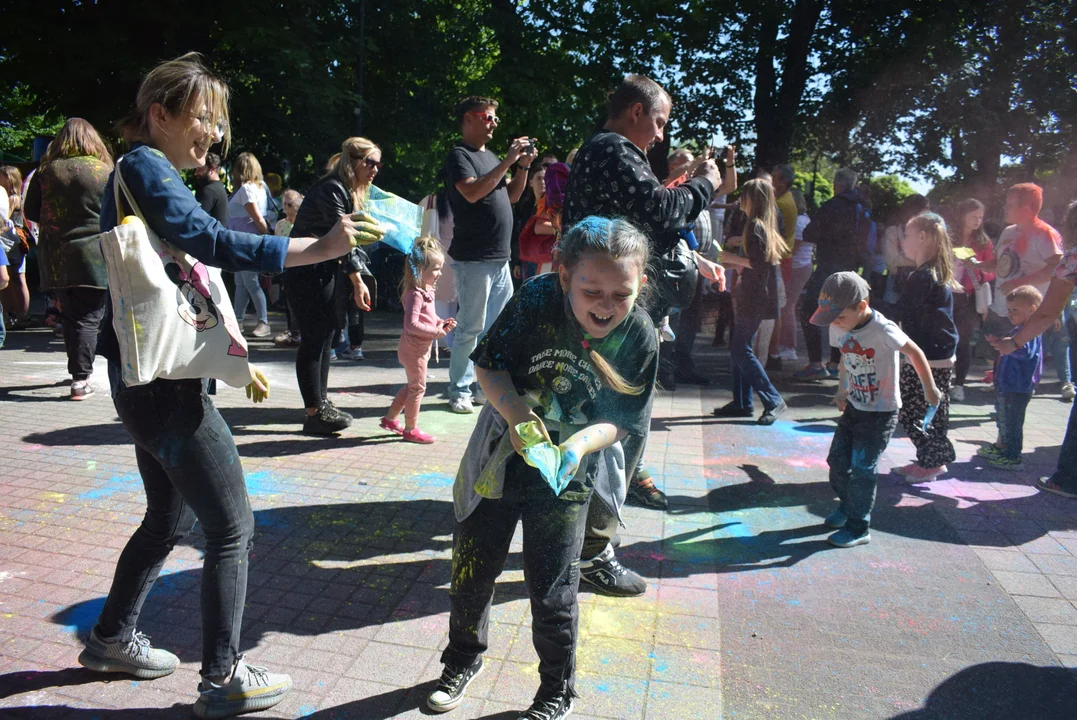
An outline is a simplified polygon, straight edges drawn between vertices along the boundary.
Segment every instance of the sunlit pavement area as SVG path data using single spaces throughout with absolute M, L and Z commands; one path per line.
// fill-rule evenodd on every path
M 896 437 L 884 457 L 870 545 L 844 550 L 829 547 L 821 520 L 834 506 L 825 460 L 837 412 L 829 403 L 835 383 L 777 382 L 793 410 L 771 428 L 710 417 L 711 408 L 728 401 L 726 354 L 700 339 L 698 364 L 717 382 L 708 388 L 683 385 L 657 399 L 646 463 L 671 500 L 668 512 L 628 507 L 619 557 L 651 582 L 645 597 L 616 600 L 581 591 L 576 718 L 880 718 L 1073 719 L 1077 706 L 1077 501 L 1040 493 L 1032 482 L 1053 469 L 1071 406 L 1061 402 L 1051 370 L 1027 413 L 1025 470 L 1010 474 L 988 468 L 973 453 L 994 437 L 992 389 L 975 383 L 952 413 L 951 432 L 960 459 L 943 479 L 911 486 L 888 471 L 914 457 L 908 440 Z M 438 655 L 446 643 L 452 523 L 451 484 L 475 417 L 452 415 L 443 397 L 448 361 L 435 365 L 419 425 L 439 439 L 431 446 L 406 445 L 377 425 L 404 376 L 394 352 L 400 317 L 378 313 L 369 319 L 365 362 L 335 362 L 330 379 L 334 402 L 356 416 L 356 423 L 338 438 L 303 437 L 292 351 L 255 340 L 252 355 L 274 383 L 269 403 L 251 406 L 242 391 L 222 386 L 215 401 L 232 427 L 246 471 L 257 523 L 242 646 L 251 662 L 293 674 L 295 691 L 263 718 L 419 718 L 441 668 Z M 138 628 L 184 660 L 176 674 L 152 682 L 95 674 L 78 667 L 76 657 L 103 603 L 120 550 L 141 518 L 145 504 L 131 444 L 111 407 L 103 361 L 94 376 L 98 394 L 84 402 L 68 402 L 63 344 L 47 329 L 11 333 L 0 357 L 0 423 L 6 438 L 0 469 L 0 716 L 7 718 L 188 718 L 199 678 L 201 535 L 197 532 L 174 551 L 145 606 Z M 528 705 L 538 683 L 518 537 L 495 595 L 487 667 L 451 718 L 513 718 Z

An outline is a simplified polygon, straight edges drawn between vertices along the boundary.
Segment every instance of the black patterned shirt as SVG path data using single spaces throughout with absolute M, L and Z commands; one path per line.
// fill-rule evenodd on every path
M 708 205 L 714 189 L 709 180 L 701 177 L 692 179 L 673 189 L 665 188 L 654 174 L 643 151 L 621 134 L 603 129 L 594 134 L 580 149 L 575 159 L 565 193 L 563 220 L 565 227 L 591 215 L 609 218 L 621 217 L 628 220 L 641 229 L 652 241 L 652 250 L 659 255 L 670 248 L 657 247 L 667 238 L 674 244 L 678 238 L 678 231 L 689 227 Z

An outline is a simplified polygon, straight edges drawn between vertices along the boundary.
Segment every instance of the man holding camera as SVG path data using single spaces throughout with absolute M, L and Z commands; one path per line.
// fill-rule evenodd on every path
M 473 96 L 463 100 L 455 109 L 462 137 L 447 158 L 444 171 L 448 198 L 454 221 L 453 239 L 448 252 L 456 280 L 458 307 L 448 391 L 451 411 L 464 414 L 475 412 L 471 384 L 476 380 L 470 356 L 480 339 L 510 300 L 513 286 L 509 264 L 513 219 L 511 205 L 519 200 L 526 186 L 528 168 L 537 156 L 533 139 L 525 137 L 513 139 L 504 161 L 486 149 L 498 124 L 497 100 Z M 518 162 L 519 170 L 507 181 L 506 174 Z M 475 398 L 482 402 L 482 396 L 476 393 Z
M 607 121 L 580 149 L 575 158 L 564 199 L 563 223 L 566 228 L 587 216 L 620 217 L 631 221 L 650 238 L 653 258 L 663 255 L 681 241 L 680 231 L 687 228 L 705 211 L 716 188 L 725 193 L 735 189 L 736 177 L 731 155 L 725 171 L 733 186 L 724 182 L 716 161 L 709 158 L 695 166 L 688 180 L 674 188 L 664 187 L 650 167 L 645 152 L 662 139 L 672 107 L 670 95 L 657 83 L 642 75 L 628 75 L 609 97 Z M 596 593 L 625 597 L 643 595 L 648 584 L 641 576 L 620 564 L 613 551 L 618 523 L 614 512 L 596 500 L 590 504 L 580 566 L 581 578 Z M 623 440 L 630 493 L 648 507 L 663 508 L 669 503 L 642 466 L 646 438 L 628 436 Z M 660 276 L 652 281 L 659 286 L 656 301 L 648 310 L 656 322 L 669 311 L 663 306 Z M 699 259 L 701 270 L 712 275 L 718 266 Z

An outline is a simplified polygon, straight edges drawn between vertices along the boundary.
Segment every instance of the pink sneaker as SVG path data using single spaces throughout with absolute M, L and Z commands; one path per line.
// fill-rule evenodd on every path
M 390 431 L 399 435 L 404 435 L 405 429 L 403 425 L 398 420 L 394 419 L 391 420 L 383 417 L 380 422 L 380 428 Z
M 435 442 L 435 437 L 426 433 L 417 427 L 410 430 L 403 430 L 403 441 L 421 444 L 430 444 Z
M 929 481 L 946 473 L 948 468 L 944 465 L 936 468 L 924 468 L 914 463 L 901 469 L 906 481 L 912 483 L 917 483 Z

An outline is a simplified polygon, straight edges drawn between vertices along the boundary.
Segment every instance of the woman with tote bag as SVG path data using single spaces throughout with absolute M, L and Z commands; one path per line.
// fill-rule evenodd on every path
M 145 518 L 120 555 L 111 589 L 79 660 L 82 665 L 99 672 L 119 672 L 150 680 L 173 672 L 180 661 L 170 652 L 152 647 L 147 637 L 135 630 L 140 610 L 173 546 L 199 521 L 207 538 L 201 590 L 202 641 L 202 679 L 193 712 L 201 718 L 218 718 L 267 708 L 279 703 L 291 687 L 290 677 L 245 664 L 239 648 L 250 549 L 254 523 L 240 458 L 230 430 L 197 379 L 168 379 L 158 376 L 139 385 L 116 379 L 113 394 L 118 417 L 132 438 L 147 498 Z M 220 318 L 229 302 L 214 268 L 278 273 L 288 267 L 324 261 L 347 254 L 360 227 L 351 216 L 342 216 L 323 238 L 290 238 L 232 232 L 206 213 L 184 185 L 178 171 L 202 166 L 211 145 L 222 141 L 228 148 L 228 87 L 206 67 L 200 55 L 192 53 L 157 66 L 142 80 L 134 110 L 122 128 L 133 149 L 118 161 L 105 192 L 101 213 L 101 231 L 115 238 L 122 222 L 144 223 L 148 231 L 195 264 L 182 267 L 160 258 L 178 279 L 170 294 L 181 299 L 180 314 L 203 314 L 199 327 L 210 327 L 205 318 Z M 121 356 L 117 329 L 125 333 L 123 312 L 146 298 L 126 296 L 112 279 L 115 268 L 110 261 L 110 289 L 114 319 L 102 334 L 103 351 L 110 360 L 110 375 L 139 358 Z M 252 370 L 248 393 L 259 399 L 269 388 Z M 117 173 L 124 193 L 117 208 Z M 172 367 L 170 377 L 187 377 Z M 153 327 L 141 327 L 140 333 L 153 333 Z

